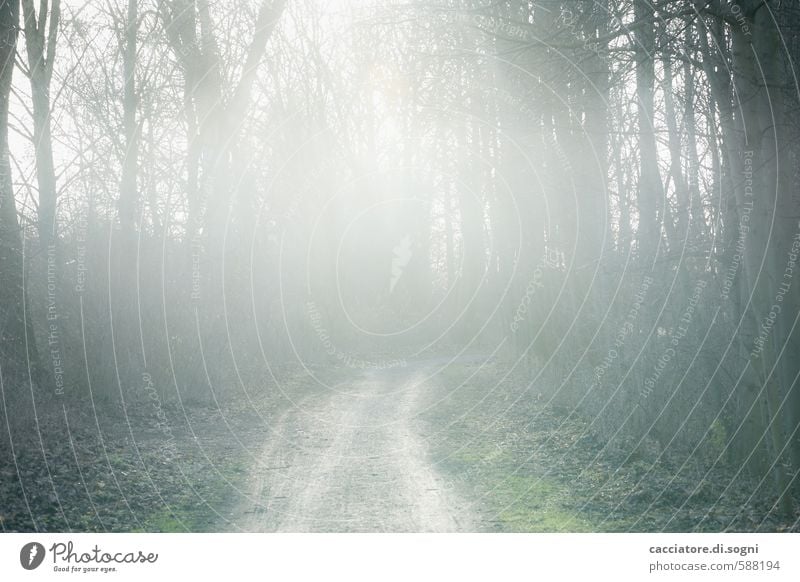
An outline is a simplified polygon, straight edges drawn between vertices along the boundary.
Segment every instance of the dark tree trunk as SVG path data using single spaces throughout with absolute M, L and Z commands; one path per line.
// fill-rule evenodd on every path
M 637 233 L 639 248 L 639 255 L 644 261 L 651 262 L 655 260 L 661 237 L 661 225 L 659 221 L 659 205 L 663 204 L 664 194 L 657 161 L 657 148 L 654 128 L 655 40 L 655 22 L 652 4 L 646 0 L 634 0 L 634 15 L 637 26 L 635 54 L 640 163 L 638 199 L 639 224 Z
M 60 0 L 52 0 L 52 4 L 49 8 L 46 0 L 41 3 L 38 18 L 34 8 L 33 0 L 22 0 L 24 19 L 25 45 L 28 58 L 31 91 L 33 104 L 33 118 L 37 179 L 39 191 L 39 236 L 43 250 L 55 245 L 58 236 L 57 215 L 57 188 L 52 147 L 50 90 L 57 35 L 60 19 Z
M 0 0 L 0 386 L 4 393 L 7 407 L 21 402 L 22 385 L 38 375 L 38 360 L 29 318 L 25 319 L 26 299 L 21 231 L 17 211 L 11 171 L 8 143 L 9 101 L 17 40 L 17 28 L 19 20 L 19 0 Z M 21 410 L 5 411 L 10 417 L 19 414 Z

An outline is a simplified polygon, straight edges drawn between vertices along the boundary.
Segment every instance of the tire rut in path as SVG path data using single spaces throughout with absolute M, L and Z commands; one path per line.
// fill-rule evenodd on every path
M 426 387 L 418 381 L 423 375 L 409 371 L 402 373 L 395 371 L 367 371 L 351 383 L 308 396 L 280 416 L 270 430 L 258 464 L 252 470 L 247 497 L 240 503 L 231 520 L 237 530 L 255 532 L 441 532 L 474 531 L 476 521 L 468 506 L 437 472 L 428 459 L 425 443 L 416 428 L 415 417 L 419 393 Z

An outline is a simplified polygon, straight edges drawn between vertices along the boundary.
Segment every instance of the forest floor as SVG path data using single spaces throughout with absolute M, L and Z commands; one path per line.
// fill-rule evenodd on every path
M 150 410 L 129 411 L 127 418 L 68 413 L 69 431 L 47 429 L 63 425 L 64 411 L 55 411 L 38 419 L 41 437 L 11 451 L 0 443 L 0 525 L 3 531 L 671 531 L 780 531 L 798 527 L 793 519 L 779 520 L 769 517 L 768 508 L 750 500 L 747 486 L 730 487 L 722 496 L 731 474 L 723 468 L 709 473 L 664 456 L 659 462 L 606 447 L 591 435 L 584 420 L 547 405 L 518 378 L 498 382 L 504 367 L 465 359 L 449 366 L 446 359 L 432 359 L 399 368 L 376 370 L 333 369 L 325 371 L 320 385 L 305 372 L 294 374 L 276 390 L 261 389 L 217 407 L 164 407 L 172 428 L 169 447 L 165 447 L 164 431 Z
M 470 503 L 482 531 L 523 532 L 637 532 L 798 531 L 797 515 L 780 519 L 770 514 L 770 507 L 761 497 L 751 495 L 756 485 L 736 475 L 736 468 L 722 465 L 711 469 L 700 460 L 688 462 L 685 455 L 667 451 L 659 456 L 645 450 L 634 453 L 602 442 L 592 433 L 589 420 L 547 403 L 547 398 L 528 385 L 523 373 L 508 375 L 506 365 L 455 365 L 438 373 L 419 416 L 425 423 L 432 463 Z

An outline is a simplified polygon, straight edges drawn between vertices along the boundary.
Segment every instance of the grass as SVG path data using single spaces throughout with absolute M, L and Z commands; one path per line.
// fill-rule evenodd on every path
M 429 440 L 429 451 L 440 472 L 472 506 L 482 521 L 481 530 L 513 532 L 742 531 L 789 531 L 798 525 L 771 517 L 768 503 L 753 493 L 758 486 L 737 473 L 738 468 L 720 464 L 709 472 L 700 459 L 686 459 L 686 454 L 670 449 L 657 456 L 639 446 L 635 451 L 624 439 L 610 447 L 592 435 L 588 420 L 546 404 L 523 372 L 500 383 L 505 368 L 491 364 L 480 369 L 462 363 L 442 371 L 427 392 L 428 401 L 421 419 Z M 728 436 L 717 422 L 712 428 L 708 445 L 712 451 L 723 450 Z
M 275 391 L 258 393 L 252 394 L 263 417 L 258 416 L 247 401 L 227 400 L 221 409 L 198 405 L 181 410 L 174 404 L 164 403 L 163 408 L 171 428 L 172 446 L 167 448 L 165 436 L 149 407 L 128 407 L 126 418 L 108 413 L 100 418 L 101 440 L 93 419 L 72 418 L 68 438 L 62 425 L 64 414 L 41 415 L 40 423 L 46 427 L 44 447 L 35 442 L 16 444 L 15 459 L 0 441 L 0 531 L 163 532 L 208 532 L 222 529 L 240 495 L 236 490 L 245 491 L 251 463 L 269 433 L 264 421 L 287 406 L 285 398 Z M 291 380 L 290 387 L 297 391 L 305 390 L 303 382 Z M 244 446 L 231 437 L 231 429 Z M 19 477 L 15 469 L 14 459 L 21 470 Z M 20 482 L 25 484 L 25 497 Z
M 234 502 L 237 497 L 233 488 L 244 491 L 248 474 L 247 467 L 249 460 L 244 454 L 229 454 L 222 458 L 215 459 L 214 469 L 207 466 L 194 469 L 194 475 L 190 477 L 193 491 L 179 492 L 172 492 L 168 499 L 169 507 L 155 508 L 141 517 L 143 527 L 133 530 L 147 532 L 211 532 L 219 530 L 221 517 L 232 511 Z
M 577 498 L 566 483 L 556 478 L 526 471 L 519 458 L 509 453 L 499 453 L 490 440 L 478 443 L 462 445 L 447 462 L 438 463 L 442 468 L 466 490 L 467 496 L 477 500 L 489 530 L 505 532 L 553 532 L 557 531 L 586 532 L 602 531 L 602 527 L 594 519 L 580 516 L 579 509 L 581 499 Z
M 511 380 L 498 384 L 501 369 L 490 366 L 480 370 L 467 365 L 455 365 L 442 372 L 423 419 L 430 435 L 430 450 L 438 468 L 463 496 L 472 501 L 483 522 L 482 529 L 503 532 L 560 532 L 630 531 L 636 516 L 615 511 L 621 491 L 627 492 L 632 477 L 626 468 L 616 473 L 617 464 L 592 461 L 603 445 L 584 433 L 585 422 L 577 418 L 567 419 L 563 412 L 546 407 L 525 390 L 524 383 Z

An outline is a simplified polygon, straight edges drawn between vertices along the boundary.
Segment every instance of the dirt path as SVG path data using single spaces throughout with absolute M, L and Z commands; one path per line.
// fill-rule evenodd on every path
M 239 531 L 324 532 L 432 532 L 475 531 L 476 520 L 463 500 L 448 485 L 428 459 L 426 445 L 415 420 L 420 393 L 426 389 L 420 369 L 364 371 L 351 382 L 307 397 L 283 414 L 272 428 L 258 466 L 253 468 L 248 497 L 237 509 L 231 521 Z

